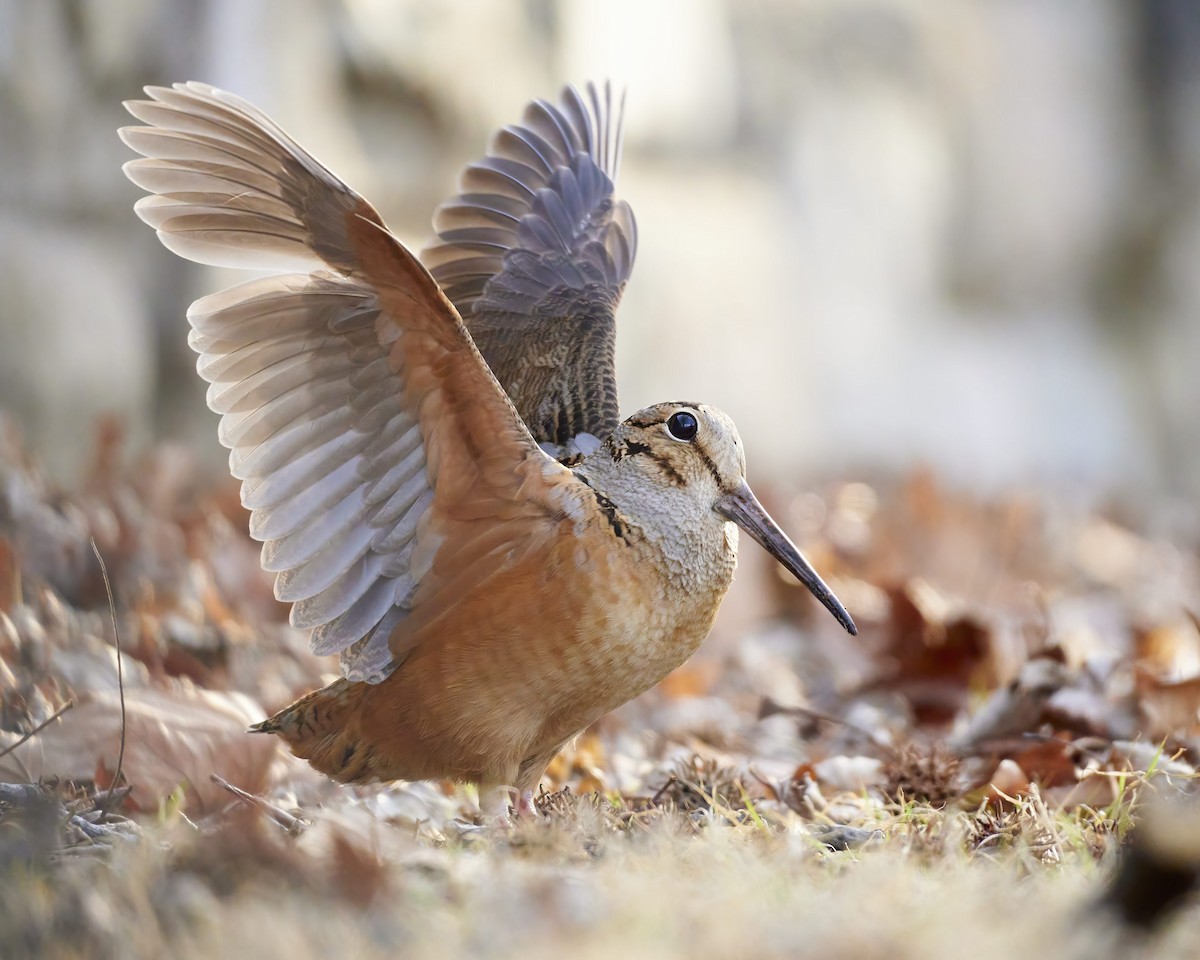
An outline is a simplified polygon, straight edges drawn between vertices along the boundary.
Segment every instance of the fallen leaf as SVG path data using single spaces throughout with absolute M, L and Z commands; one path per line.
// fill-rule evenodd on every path
M 977 786 L 962 797 L 962 805 L 968 809 L 974 808 L 985 802 L 995 807 L 1002 807 L 1009 804 L 1011 800 L 1028 794 L 1031 787 L 1029 778 L 1017 763 L 1011 759 L 1005 758 L 1000 761 L 992 772 Z
M 186 810 L 195 813 L 208 813 L 228 802 L 228 794 L 209 779 L 213 772 L 249 792 L 259 792 L 267 786 L 268 772 L 277 749 L 275 738 L 247 734 L 246 726 L 263 718 L 263 712 L 245 695 L 183 687 L 164 689 L 126 689 L 126 745 L 121 769 L 125 780 L 133 787 L 130 802 L 140 810 L 153 810 L 182 785 Z M 94 777 L 99 763 L 114 775 L 120 746 L 122 718 L 119 695 L 97 690 L 57 721 L 0 761 L 0 776 L 23 781 L 22 769 L 35 776 L 87 781 Z
M 967 694 L 972 683 L 991 679 L 990 657 L 991 631 L 979 618 L 959 612 L 929 584 L 918 578 L 890 591 L 892 613 L 884 656 L 891 661 L 891 667 L 864 689 L 881 689 L 900 693 L 910 702 L 920 722 L 936 724 L 949 722 L 966 703 Z
M 1146 733 L 1156 739 L 1171 735 L 1183 735 L 1195 728 L 1200 720 L 1200 676 L 1173 682 L 1161 680 L 1143 670 L 1138 670 L 1136 683 L 1139 696 L 1139 705 L 1147 726 Z
M 1030 781 L 1038 783 L 1041 787 L 1052 787 L 1073 784 L 1077 781 L 1077 767 L 1067 752 L 1071 744 L 1070 741 L 1055 737 L 1034 743 L 1014 755 L 1013 760 L 1028 777 Z
M 1017 678 L 1008 686 L 995 690 L 984 704 L 971 718 L 967 726 L 951 740 L 952 749 L 962 752 L 970 750 L 985 741 L 1018 735 L 1034 730 L 1042 723 L 1045 710 L 1050 698 L 1070 680 L 1070 673 L 1057 657 L 1037 657 L 1024 664 Z
M 993 800 L 1003 800 L 1007 798 L 1014 798 L 1027 794 L 1031 786 L 1029 778 L 1019 765 L 1011 759 L 1005 759 L 1000 762 L 990 778 L 988 786 L 988 793 Z

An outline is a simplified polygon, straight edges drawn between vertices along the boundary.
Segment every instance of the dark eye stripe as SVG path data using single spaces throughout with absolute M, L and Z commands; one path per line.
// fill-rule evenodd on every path
M 711 474 L 719 488 L 723 488 L 724 483 L 717 466 L 701 442 L 697 441 L 693 443 L 694 449 L 698 452 L 704 464 Z
M 648 455 L 659 468 L 670 483 L 675 486 L 680 487 L 686 485 L 686 480 L 666 457 L 648 451 Z

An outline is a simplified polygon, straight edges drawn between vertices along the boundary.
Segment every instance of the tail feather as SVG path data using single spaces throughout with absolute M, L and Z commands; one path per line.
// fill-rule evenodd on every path
M 286 741 L 296 756 L 307 760 L 316 769 L 339 781 L 347 783 L 364 782 L 378 778 L 373 762 L 374 749 L 362 739 L 359 721 L 364 685 L 340 679 L 331 684 L 308 694 L 267 719 L 250 727 L 248 732 L 276 734 Z

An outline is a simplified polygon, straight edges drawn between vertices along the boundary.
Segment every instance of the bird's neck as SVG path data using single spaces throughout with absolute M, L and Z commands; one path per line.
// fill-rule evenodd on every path
M 653 563 L 665 577 L 688 589 L 710 588 L 725 591 L 736 563 L 737 529 L 685 485 L 676 486 L 663 482 L 659 476 L 634 468 L 628 460 L 614 460 L 602 448 L 579 464 L 573 471 L 597 494 L 597 502 L 607 517 L 614 536 L 622 536 L 633 549 L 644 552 L 646 561 Z

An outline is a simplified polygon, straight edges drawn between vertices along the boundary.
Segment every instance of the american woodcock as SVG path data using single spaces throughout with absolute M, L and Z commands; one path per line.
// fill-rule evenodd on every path
M 343 678 L 298 700 L 253 729 L 277 734 L 314 767 L 341 781 L 446 778 L 475 782 L 503 815 L 513 789 L 522 811 L 555 752 L 587 725 L 652 686 L 688 659 L 703 641 L 734 573 L 739 526 L 797 576 L 852 634 L 851 617 L 750 492 L 739 433 L 725 414 L 699 402 L 660 403 L 618 423 L 613 357 L 615 309 L 634 262 L 637 229 L 629 206 L 612 196 L 620 147 L 620 113 L 607 88 L 565 89 L 558 104 L 530 103 L 522 123 L 497 133 L 486 157 L 463 172 L 460 195 L 437 210 L 437 240 L 418 260 L 389 232 L 377 211 L 251 104 L 205 84 L 146 89 L 151 99 L 125 105 L 145 126 L 123 128 L 123 140 L 143 157 L 124 166 L 129 178 L 150 193 L 135 208 L 170 250 L 196 262 L 274 272 L 196 301 L 189 310 L 190 340 L 237 479 L 278 598 L 293 603 L 291 621 L 311 633 L 316 654 L 339 654 Z

